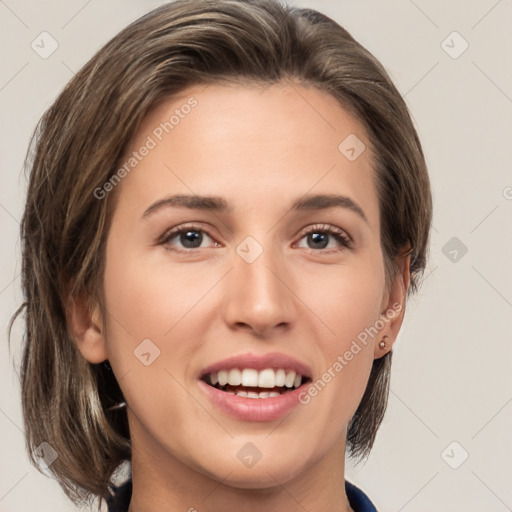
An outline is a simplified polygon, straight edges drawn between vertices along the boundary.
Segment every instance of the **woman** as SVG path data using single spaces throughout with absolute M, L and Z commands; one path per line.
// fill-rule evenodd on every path
M 376 511 L 369 497 L 344 477 L 344 453 L 361 460 L 369 454 L 386 408 L 392 349 L 403 320 L 407 296 L 417 290 L 426 262 L 432 210 L 429 180 L 420 144 L 405 104 L 380 63 L 339 25 L 316 11 L 282 6 L 271 0 L 182 0 L 158 8 L 126 28 L 96 54 L 71 81 L 43 117 L 35 137 L 27 202 L 22 224 L 24 301 L 26 336 L 22 369 L 23 405 L 27 442 L 34 463 L 50 469 L 73 501 L 96 497 L 107 501 L 110 511 L 181 510 L 252 510 L 263 505 L 270 510 Z M 115 485 L 118 467 L 129 461 L 130 477 L 122 486 Z

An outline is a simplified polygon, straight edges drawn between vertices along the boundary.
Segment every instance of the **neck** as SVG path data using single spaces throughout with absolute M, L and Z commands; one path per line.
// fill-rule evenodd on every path
M 237 510 L 237 512 L 248 512 L 257 509 L 270 510 L 277 512 L 294 512 L 299 509 L 315 512 L 353 512 L 346 495 L 344 483 L 345 439 L 336 441 L 332 450 L 291 479 L 284 476 L 278 478 L 272 477 L 272 484 L 261 488 L 242 488 L 229 485 L 230 473 L 221 478 L 206 474 L 175 458 L 160 447 L 148 447 L 147 443 L 140 444 L 132 438 L 132 474 L 133 492 L 128 512 L 153 512 L 157 510 L 164 512 L 178 510 L 191 512 Z

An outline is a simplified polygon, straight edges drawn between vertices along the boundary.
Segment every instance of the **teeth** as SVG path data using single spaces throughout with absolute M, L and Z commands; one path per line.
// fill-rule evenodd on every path
M 233 368 L 210 373 L 209 377 L 211 385 L 222 387 L 228 384 L 232 386 L 256 387 L 270 389 L 277 387 L 296 388 L 300 386 L 302 379 L 302 375 L 292 370 L 279 369 L 275 370 L 268 368 L 258 372 L 257 370 L 248 368 L 241 370 L 237 368 Z M 268 397 L 279 396 L 279 392 L 276 396 L 271 394 Z
M 289 388 L 293 387 L 295 378 L 296 377 L 296 373 L 295 371 L 291 371 L 287 373 L 286 372 L 285 385 L 285 386 Z
M 258 380 L 258 387 L 265 388 L 274 388 L 275 386 L 275 372 L 271 369 L 265 369 L 259 373 Z
M 222 370 L 218 372 L 218 382 L 220 386 L 223 386 L 227 384 L 228 382 L 228 372 L 224 370 Z
M 284 369 L 278 369 L 275 373 L 275 386 L 282 387 L 284 386 L 286 373 Z
M 241 384 L 245 387 L 257 387 L 258 385 L 258 374 L 257 370 L 253 369 L 244 369 L 242 372 L 242 380 Z
M 229 385 L 234 386 L 239 386 L 242 382 L 242 375 L 240 370 L 238 369 L 231 369 L 229 372 L 228 381 Z
M 240 390 L 235 392 L 231 392 L 231 394 L 235 394 L 241 397 L 244 397 L 256 399 L 261 399 L 275 397 L 282 395 L 278 392 L 273 392 L 263 391 L 261 392 L 247 391 Z

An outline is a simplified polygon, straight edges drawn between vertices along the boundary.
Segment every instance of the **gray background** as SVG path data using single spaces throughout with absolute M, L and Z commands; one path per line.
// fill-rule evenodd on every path
M 497 512 L 512 510 L 512 435 L 511 331 L 512 305 L 512 174 L 509 167 L 512 162 L 512 0 L 449 1 L 401 0 L 385 1 L 296 1 L 294 5 L 313 7 L 333 17 L 380 59 L 407 100 L 424 146 L 434 192 L 434 226 L 427 277 L 419 294 L 409 303 L 405 323 L 395 347 L 389 409 L 368 462 L 355 468 L 348 464 L 347 477 L 365 490 L 381 512 Z M 11 353 L 7 348 L 6 327 L 10 316 L 21 301 L 18 229 L 27 185 L 21 171 L 29 137 L 37 121 L 68 80 L 101 46 L 127 24 L 163 2 L 154 0 L 54 0 L 50 1 L 0 0 L 0 14 L 2 65 L 0 72 L 1 146 L 0 228 L 1 232 L 0 307 L 2 333 L 0 403 L 0 512 L 55 512 L 76 510 L 64 497 L 56 482 L 42 475 L 29 465 L 25 453 L 17 372 L 13 369 L 19 360 L 22 322 L 15 324 Z M 43 59 L 30 45 L 39 43 L 39 51 L 51 49 L 51 40 L 40 35 L 45 30 L 59 45 L 52 55 Z

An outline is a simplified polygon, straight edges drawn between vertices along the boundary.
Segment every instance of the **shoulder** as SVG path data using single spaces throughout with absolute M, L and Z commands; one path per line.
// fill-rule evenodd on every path
M 377 510 L 367 495 L 358 487 L 347 480 L 345 480 L 345 489 L 348 500 L 354 512 L 377 512 Z

